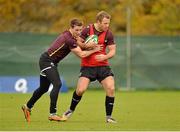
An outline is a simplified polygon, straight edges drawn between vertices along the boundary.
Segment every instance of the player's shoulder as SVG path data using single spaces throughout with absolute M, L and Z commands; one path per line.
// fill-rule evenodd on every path
M 81 36 L 84 40 L 88 35 L 89 37 L 90 32 L 89 34 L 90 30 L 90 25 L 88 25 L 84 27 L 82 33 L 81 32 Z
M 109 29 L 107 30 L 107 34 L 109 34 L 113 35 L 112 31 Z
M 64 31 L 62 34 L 63 39 L 64 38 L 66 43 L 75 43 L 77 41 L 75 39 L 70 32 L 71 31 L 66 30 L 68 31 Z
M 70 32 L 71 31 L 66 30 L 68 31 L 64 31 L 62 35 L 62 37 L 63 37 L 67 40 L 69 40 L 74 39 L 74 38 Z
M 68 37 L 72 36 L 70 32 L 70 31 L 67 30 L 63 32 L 62 35 L 64 36 L 68 36 Z
M 94 24 L 89 24 L 85 27 L 88 29 L 90 29 L 90 27 Z
M 109 28 L 106 33 L 106 37 L 109 38 L 110 37 L 114 37 L 114 36 L 111 30 Z
M 84 27 L 83 30 L 84 31 L 86 32 L 90 30 L 90 25 L 88 25 Z
M 84 30 L 90 30 L 91 27 L 95 28 L 94 27 L 94 25 L 92 24 L 87 24 L 89 25 L 85 26 Z

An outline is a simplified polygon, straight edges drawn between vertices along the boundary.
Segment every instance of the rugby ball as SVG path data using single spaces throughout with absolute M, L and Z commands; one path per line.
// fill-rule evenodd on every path
M 85 43 L 92 42 L 96 42 L 94 43 L 98 44 L 98 36 L 96 35 L 91 35 L 87 37 L 85 41 Z

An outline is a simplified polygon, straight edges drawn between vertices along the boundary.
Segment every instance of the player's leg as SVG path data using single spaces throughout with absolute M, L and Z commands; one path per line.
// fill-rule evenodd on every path
M 50 81 L 45 77 L 41 75 L 40 76 L 40 84 L 39 88 L 35 90 L 32 96 L 28 102 L 27 103 L 27 107 L 30 109 L 33 107 L 36 102 L 43 94 L 47 92 L 50 84 Z
M 113 109 L 114 103 L 115 93 L 114 78 L 112 76 L 108 76 L 110 77 L 106 77 L 103 81 L 102 79 L 101 83 L 106 92 L 105 104 L 106 112 L 106 121 L 112 123 L 116 123 L 116 122 L 112 117 L 111 118 Z
M 90 80 L 88 78 L 84 77 L 80 77 L 77 84 L 77 87 L 73 94 L 70 107 L 65 113 L 64 111 L 62 118 L 63 116 L 63 120 L 67 120 L 69 117 L 70 119 L 70 117 L 75 110 L 82 97 L 83 94 L 86 90 L 90 82 Z
M 98 72 L 99 70 L 98 75 L 98 80 L 102 85 L 106 93 L 105 103 L 106 113 L 106 120 L 107 122 L 111 122 L 115 123 L 115 120 L 111 117 L 113 109 L 114 104 L 115 92 L 115 85 L 113 72 L 111 71 L 110 67 L 106 66 L 102 67 L 99 67 Z
M 40 76 L 40 84 L 39 88 L 35 90 L 32 96 L 28 102 L 22 106 L 22 109 L 24 113 L 25 118 L 27 122 L 30 122 L 30 117 L 31 109 L 39 98 L 46 92 L 47 92 L 49 87 L 50 83 L 47 78 L 41 75 Z
M 73 94 L 70 107 L 63 115 L 65 121 L 66 120 L 71 116 L 73 112 L 76 108 L 81 99 L 83 94 L 86 90 L 91 80 L 94 80 L 95 77 L 94 70 L 93 68 L 86 67 L 82 67 L 80 71 L 81 74 L 79 79 L 78 80 L 77 87 Z
M 87 89 L 90 82 L 90 80 L 86 77 L 80 77 L 78 80 L 77 87 L 75 91 L 76 95 L 81 96 L 82 96 Z
M 103 81 L 102 79 L 101 83 L 106 93 L 106 96 L 110 97 L 114 97 L 115 95 L 115 86 L 114 77 L 113 76 L 110 76 L 106 77 Z
M 89 85 L 90 81 L 88 78 L 84 77 L 80 77 L 78 80 L 77 87 L 73 94 L 73 95 L 70 108 L 73 112 L 74 111 L 77 105 L 80 101 L 83 94 L 87 89 L 88 85 Z
M 50 113 L 49 120 L 59 121 L 62 119 L 58 116 L 57 115 L 57 108 L 56 108 L 59 92 L 60 89 L 62 84 L 60 78 L 58 71 L 56 66 L 51 66 L 51 68 L 45 71 L 45 73 L 49 81 L 52 83 L 53 87 L 52 91 L 50 93 Z

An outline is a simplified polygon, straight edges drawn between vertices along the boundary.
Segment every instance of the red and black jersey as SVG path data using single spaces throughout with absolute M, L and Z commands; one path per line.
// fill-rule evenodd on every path
M 109 45 L 115 44 L 113 35 L 111 31 L 109 30 L 102 32 L 97 31 L 94 26 L 95 25 L 91 24 L 85 28 L 82 32 L 81 37 L 82 38 L 85 40 L 88 36 L 94 34 L 98 36 L 98 43 L 99 45 L 103 45 L 103 47 L 102 51 L 98 52 L 96 52 L 87 57 L 81 59 L 81 66 L 93 67 L 96 66 L 108 66 L 109 64 L 108 65 L 108 60 L 105 60 L 100 62 L 96 61 L 95 56 L 99 54 L 106 54 L 106 46 Z
M 71 52 L 71 48 L 72 49 L 77 47 L 77 42 L 76 40 L 69 31 L 66 31 L 64 32 L 57 37 L 57 38 L 51 45 L 47 51 L 50 58 L 56 63 L 57 63 L 61 60 Z

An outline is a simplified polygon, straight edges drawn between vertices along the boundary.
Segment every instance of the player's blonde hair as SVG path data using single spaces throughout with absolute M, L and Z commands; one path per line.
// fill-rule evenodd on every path
M 111 15 L 104 11 L 100 11 L 96 16 L 96 21 L 102 22 L 103 18 L 111 19 Z

